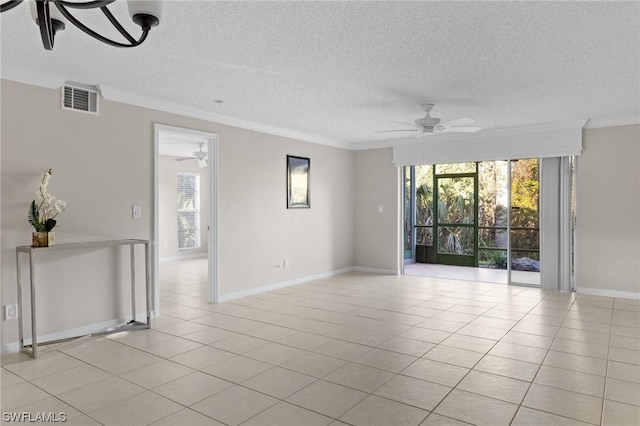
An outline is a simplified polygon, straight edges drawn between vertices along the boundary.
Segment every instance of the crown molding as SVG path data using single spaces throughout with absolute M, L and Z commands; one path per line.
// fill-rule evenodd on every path
M 626 115 L 628 116 L 606 117 L 607 118 L 589 119 L 583 128 L 589 129 L 620 126 L 640 124 L 640 115 Z
M 392 140 L 387 140 L 383 141 L 364 142 L 356 143 L 350 143 L 350 149 L 354 151 L 365 150 L 377 149 L 392 148 L 394 145 Z
M 352 150 L 352 144 L 337 140 L 262 123 L 250 121 L 213 113 L 199 109 L 176 104 L 148 97 L 139 96 L 104 85 L 98 85 L 102 96 L 106 100 L 170 113 L 230 126 L 288 138 L 311 143 Z M 3 69 L 1 79 L 52 89 L 58 89 L 66 82 L 61 79 L 32 72 L 15 72 Z
M 336 147 L 346 149 L 350 149 L 349 144 L 336 140 L 293 130 L 270 125 L 265 123 L 253 122 L 228 116 L 213 113 L 198 109 L 159 100 L 151 98 L 134 95 L 111 87 L 104 86 L 100 86 L 105 99 L 110 101 L 124 103 L 130 105 L 147 108 L 203 120 L 235 127 L 298 140 L 311 143 Z
M 588 129 L 640 124 L 640 116 L 632 115 L 591 119 L 578 121 L 496 129 L 482 130 L 476 133 L 457 133 L 434 134 L 418 138 L 414 137 L 381 141 L 361 142 L 347 142 L 279 127 L 263 123 L 249 121 L 172 103 L 148 97 L 139 96 L 107 86 L 98 85 L 104 99 L 111 101 L 170 113 L 230 126 L 293 139 L 311 143 L 329 146 L 356 151 L 363 150 L 388 148 L 413 142 L 417 139 L 426 139 L 449 140 L 453 141 L 475 139 L 479 135 L 521 136 L 561 129 L 571 123 L 575 124 L 582 121 L 584 129 Z M 66 82 L 62 79 L 29 70 L 15 70 L 3 68 L 1 78 L 12 81 L 56 90 Z
M 3 67 L 0 76 L 3 80 L 7 80 L 30 85 L 51 89 L 59 89 L 64 83 L 64 81 L 50 75 L 43 75 L 28 69 L 17 71 Z

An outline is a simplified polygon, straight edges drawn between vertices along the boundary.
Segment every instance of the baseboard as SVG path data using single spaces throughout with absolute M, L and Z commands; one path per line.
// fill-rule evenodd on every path
M 225 302 L 244 297 L 255 295 L 291 286 L 326 278 L 350 272 L 354 270 L 353 267 L 349 267 L 318 274 L 270 284 L 237 292 L 230 293 L 222 295 L 219 295 L 219 302 Z
M 359 267 L 357 266 L 352 268 L 353 271 L 377 274 L 392 275 L 399 275 L 399 271 L 398 271 L 391 269 L 372 268 L 368 267 Z
M 66 339 L 85 336 L 101 332 L 111 327 L 128 322 L 132 319 L 130 315 L 129 317 L 112 320 L 57 332 L 46 335 L 40 336 L 38 338 L 39 345 L 51 341 Z M 17 353 L 19 350 L 19 345 L 18 341 L 4 344 L 0 345 L 0 354 L 6 354 Z M 141 321 L 146 321 L 146 312 L 136 313 L 136 320 Z M 31 338 L 25 339 L 25 345 L 31 345 Z M 153 311 L 150 317 L 154 318 Z
M 639 300 L 640 298 L 640 293 L 636 292 L 621 291 L 615 290 L 606 289 L 588 288 L 582 288 L 578 287 L 576 291 L 580 294 L 611 297 L 618 298 L 632 299 Z
M 159 258 L 159 262 L 168 262 L 184 260 L 190 260 L 194 259 L 207 258 L 209 254 L 205 253 L 197 253 L 195 254 L 191 254 L 180 256 L 161 257 Z

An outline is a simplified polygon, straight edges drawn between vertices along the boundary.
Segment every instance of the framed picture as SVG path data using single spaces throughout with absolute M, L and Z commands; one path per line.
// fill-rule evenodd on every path
M 310 208 L 310 159 L 308 158 L 287 155 L 287 209 L 298 208 Z

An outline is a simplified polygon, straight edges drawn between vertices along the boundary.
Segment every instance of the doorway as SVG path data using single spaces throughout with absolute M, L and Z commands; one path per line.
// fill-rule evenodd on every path
M 538 171 L 539 159 L 520 160 L 474 162 L 417 166 L 405 166 L 404 171 L 404 261 L 406 274 L 459 279 L 540 286 L 539 178 Z
M 212 133 L 164 125 L 154 124 L 154 202 L 153 247 L 154 315 L 159 316 L 159 291 L 171 280 L 183 281 L 180 288 L 185 289 L 184 281 L 193 287 L 192 294 L 175 294 L 177 298 L 185 300 L 191 297 L 202 296 L 210 303 L 216 303 L 218 299 L 218 234 L 217 230 L 218 158 L 218 136 Z

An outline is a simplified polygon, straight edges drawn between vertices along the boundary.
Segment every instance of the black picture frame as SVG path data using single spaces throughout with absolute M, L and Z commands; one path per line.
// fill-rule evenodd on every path
M 288 155 L 287 156 L 287 209 L 310 208 L 310 158 Z

